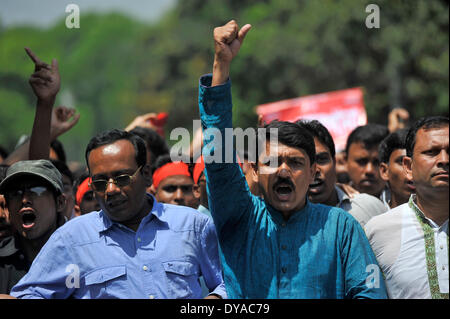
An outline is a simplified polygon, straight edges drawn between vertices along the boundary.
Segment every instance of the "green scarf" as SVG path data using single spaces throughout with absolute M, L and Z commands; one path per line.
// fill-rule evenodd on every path
M 432 299 L 449 299 L 449 293 L 441 293 L 439 288 L 439 284 L 437 272 L 436 259 L 435 245 L 434 236 L 434 232 L 432 228 L 422 212 L 420 210 L 414 202 L 415 196 L 411 196 L 408 204 L 410 208 L 414 211 L 419 222 L 422 227 L 424 234 L 425 247 L 427 268 L 430 290 Z M 449 238 L 447 235 L 447 248 L 449 248 Z

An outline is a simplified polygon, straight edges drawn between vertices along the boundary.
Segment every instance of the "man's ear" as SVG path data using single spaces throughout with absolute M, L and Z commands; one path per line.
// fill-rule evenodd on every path
M 252 172 L 251 175 L 252 173 L 252 178 L 253 182 L 257 184 L 259 182 L 258 171 L 258 164 L 256 163 L 251 163 Z
M 67 201 L 65 195 L 63 194 L 61 194 L 56 197 L 56 219 L 57 227 L 59 227 L 63 225 L 66 222 L 67 218 L 68 217 L 64 216 L 64 211 L 66 204 Z
M 74 214 L 76 217 L 81 216 L 81 210 L 79 205 L 75 204 L 74 207 Z
M 309 184 L 313 183 L 316 175 L 316 163 L 313 163 L 310 167 L 310 182 Z
M 388 180 L 389 182 L 389 165 L 388 167 L 387 163 L 382 162 L 379 167 L 380 175 L 383 180 L 387 182 Z
M 348 155 L 345 151 L 344 153 L 343 160 L 343 167 L 344 165 L 346 170 L 348 173 Z
M 403 159 L 402 164 L 403 162 L 403 168 L 407 177 L 409 180 L 413 180 L 412 167 L 412 158 L 407 156 L 404 156 Z
M 156 196 L 156 190 L 153 184 L 148 187 L 147 188 L 147 192 L 148 192 L 154 196 Z
M 145 181 L 145 185 L 148 187 L 152 185 L 152 176 L 151 169 L 149 164 L 144 164 L 141 170 L 141 172 L 143 177 Z
M 4 218 L 9 224 L 9 213 L 8 209 L 6 205 L 6 201 L 3 194 L 2 196 L 0 193 L 0 218 Z
M 60 194 L 56 199 L 56 211 L 59 212 L 63 212 L 65 208 L 67 201 L 66 196 L 64 194 Z
M 201 196 L 200 187 L 198 184 L 194 184 L 192 188 L 192 190 L 193 194 L 196 199 L 200 199 Z

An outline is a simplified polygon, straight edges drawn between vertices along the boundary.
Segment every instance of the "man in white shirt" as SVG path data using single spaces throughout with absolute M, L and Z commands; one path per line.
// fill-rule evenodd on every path
M 409 129 L 401 129 L 389 134 L 380 144 L 378 152 L 379 156 L 380 166 L 379 166 L 381 178 L 386 181 L 388 187 L 382 192 L 381 198 L 387 209 L 391 209 L 408 202 L 410 196 L 415 190 L 412 180 L 408 179 L 405 171 L 403 168 L 403 159 L 406 155 L 405 140 Z
M 389 298 L 449 299 L 449 236 L 448 232 L 449 202 L 449 118 L 437 116 L 424 118 L 417 121 L 409 131 L 406 140 L 407 155 L 403 161 L 403 165 L 409 178 L 413 179 L 417 194 L 412 194 L 408 203 L 400 205 L 384 214 L 374 217 L 366 224 L 365 231 L 384 274 Z

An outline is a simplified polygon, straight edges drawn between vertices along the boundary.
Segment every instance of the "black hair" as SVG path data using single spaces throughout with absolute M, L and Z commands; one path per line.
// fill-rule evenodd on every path
M 50 161 L 58 170 L 61 174 L 66 176 L 69 177 L 71 183 L 72 185 L 74 181 L 74 177 L 72 172 L 66 164 L 65 162 L 58 160 L 50 159 Z
M 5 159 L 7 158 L 9 154 L 7 150 L 2 146 L 0 144 L 0 157 L 3 157 L 1 158 Z
M 123 139 L 128 140 L 133 146 L 135 150 L 135 156 L 136 162 L 139 167 L 145 165 L 147 156 L 146 151 L 146 147 L 145 143 L 143 139 L 137 135 L 123 130 L 116 129 L 112 129 L 98 134 L 91 139 L 87 146 L 85 153 L 85 158 L 88 169 L 90 171 L 88 158 L 91 151 L 101 146 L 107 145 Z
M 389 134 L 380 144 L 378 150 L 378 156 L 381 163 L 389 163 L 389 159 L 392 153 L 393 152 L 398 149 L 406 149 L 405 142 L 408 129 L 404 128 L 405 129 L 400 129 L 394 132 Z
M 384 125 L 371 123 L 363 126 L 359 126 L 353 130 L 350 134 L 347 139 L 346 147 L 345 151 L 348 157 L 351 144 L 359 142 L 363 144 L 365 149 L 369 150 L 374 148 L 378 148 L 380 142 L 389 134 L 389 129 Z
M 138 126 L 131 130 L 130 132 L 135 134 L 141 137 L 145 141 L 149 151 L 151 155 L 151 158 L 154 162 L 159 156 L 169 154 L 169 148 L 165 140 L 155 131 L 153 129 L 141 127 Z
M 80 174 L 79 175 L 76 179 L 73 184 L 73 193 L 75 197 L 80 185 L 85 179 L 89 177 L 89 173 L 86 169 L 86 171 L 84 171 Z
M 275 120 L 264 126 L 266 130 L 265 135 L 265 139 L 266 143 L 270 141 L 271 129 L 276 129 L 277 131 L 278 142 L 289 147 L 304 150 L 307 154 L 310 160 L 310 166 L 315 162 L 315 146 L 313 136 L 309 133 L 307 129 L 296 124 L 291 122 Z M 258 157 L 264 150 L 257 150 Z M 258 133 L 259 140 L 261 137 Z M 257 147 L 259 147 L 260 140 Z
M 171 163 L 173 162 L 170 156 L 170 155 L 165 154 L 167 155 L 162 155 L 155 159 L 155 160 L 152 166 L 152 174 L 159 168 L 169 163 Z
M 412 157 L 415 144 L 416 140 L 416 135 L 418 130 L 423 128 L 424 130 L 440 128 L 444 127 L 449 125 L 449 118 L 442 116 L 431 116 L 427 117 L 424 117 L 418 120 L 412 125 L 407 134 L 405 144 L 407 155 L 408 157 Z
M 326 127 L 316 120 L 300 120 L 295 123 L 308 130 L 309 133 L 315 138 L 316 138 L 329 149 L 332 158 L 335 159 L 335 146 L 334 141 L 331 135 Z
M 65 163 L 66 163 L 66 154 L 63 145 L 59 140 L 55 139 L 50 143 L 50 147 L 54 150 L 59 160 Z
M 89 173 L 86 166 L 82 165 L 79 166 L 73 170 L 74 183 L 75 185 L 76 181 L 80 178 L 80 176 L 85 174 L 89 175 Z

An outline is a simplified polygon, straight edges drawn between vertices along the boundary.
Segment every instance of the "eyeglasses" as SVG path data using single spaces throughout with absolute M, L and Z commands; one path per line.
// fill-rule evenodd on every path
M 29 194 L 33 200 L 34 199 L 43 196 L 43 195 L 47 190 L 48 192 L 48 188 L 44 186 L 36 186 L 34 187 L 26 187 L 19 189 L 14 189 L 10 191 L 7 191 L 6 196 L 10 201 L 14 201 L 22 200 L 23 197 L 25 193 Z
M 107 188 L 109 183 L 113 183 L 119 187 L 120 188 L 122 188 L 129 185 L 135 177 L 136 175 L 142 167 L 141 165 L 135 172 L 132 176 L 125 174 L 114 177 L 113 177 L 107 180 L 103 179 L 92 180 L 91 184 L 90 182 L 90 187 L 94 190 L 98 192 L 105 192 Z

